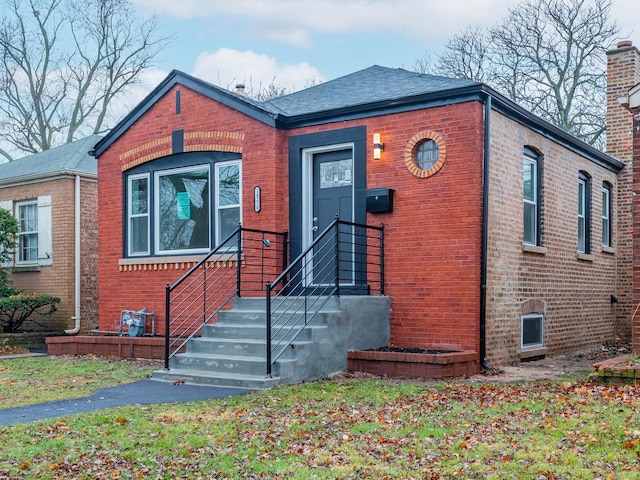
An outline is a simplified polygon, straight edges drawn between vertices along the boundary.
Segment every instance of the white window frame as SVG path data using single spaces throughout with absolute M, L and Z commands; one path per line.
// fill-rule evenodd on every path
M 211 249 L 211 236 L 212 208 L 209 209 L 208 247 L 193 249 L 165 250 L 160 250 L 160 210 L 159 206 L 160 196 L 160 177 L 165 176 L 178 174 L 184 172 L 196 170 L 202 170 L 207 169 L 209 176 L 209 199 L 211 194 L 211 183 L 212 185 L 211 166 L 208 164 L 198 164 L 180 168 L 159 170 L 154 172 L 154 213 L 153 217 L 154 225 L 154 233 L 155 239 L 154 243 L 155 255 L 161 256 L 165 255 L 186 254 L 197 254 L 209 252 Z
M 128 256 L 148 256 L 150 253 L 150 222 L 151 210 L 150 193 L 151 191 L 150 176 L 148 172 L 143 174 L 131 175 L 128 177 L 127 194 L 127 225 L 128 233 L 127 246 Z M 147 214 L 132 214 L 132 208 L 133 204 L 131 194 L 132 196 L 132 185 L 135 180 L 145 179 L 147 182 Z M 147 216 L 147 250 L 144 252 L 132 252 L 133 240 L 133 231 L 132 224 L 134 218 L 142 218 Z
M 28 265 L 37 264 L 39 255 L 38 242 L 39 235 L 38 226 L 38 204 L 37 200 L 24 201 L 16 202 L 15 210 L 15 214 L 18 221 L 18 232 L 16 244 L 16 254 L 15 263 L 18 265 Z M 26 236 L 30 237 L 35 235 L 36 251 L 35 259 L 23 259 L 22 256 L 23 252 L 21 247 L 22 239 Z M 33 207 L 35 214 L 35 230 L 22 230 L 22 226 L 21 217 L 22 209 L 27 207 Z
M 577 244 L 577 251 L 580 253 L 586 253 L 587 222 L 587 181 L 580 177 L 578 180 L 578 221 Z M 582 226 L 582 236 L 579 234 Z
M 602 235 L 602 245 L 608 247 L 612 247 L 611 213 L 612 207 L 611 197 L 612 193 L 610 185 L 604 184 L 602 188 Z
M 214 224 L 215 232 L 215 242 L 216 246 L 220 245 L 225 239 L 221 237 L 221 230 L 219 222 L 219 211 L 221 210 L 233 208 L 239 208 L 239 225 L 242 221 L 242 164 L 241 160 L 233 160 L 229 161 L 219 162 L 215 163 L 215 178 L 214 183 L 215 187 L 214 217 L 215 225 Z M 239 175 L 239 203 L 230 205 L 221 206 L 219 197 L 220 193 L 219 180 L 219 174 L 220 168 L 229 167 L 227 166 L 238 165 Z
M 544 347 L 544 332 L 545 328 L 544 321 L 544 314 L 529 314 L 521 316 L 521 326 L 520 330 L 521 334 L 521 350 L 532 350 Z M 540 321 L 540 342 L 531 344 L 524 344 L 524 325 L 525 321 L 529 321 L 537 319 Z
M 523 243 L 530 245 L 538 245 L 539 241 L 538 227 L 539 219 L 539 208 L 538 201 L 539 195 L 538 191 L 539 187 L 538 182 L 538 171 L 539 165 L 537 159 L 530 156 L 531 155 L 524 154 L 523 161 L 523 176 L 524 174 L 524 164 L 528 164 L 533 165 L 534 168 L 532 181 L 533 183 L 533 200 L 526 199 L 524 189 L 524 176 L 523 179 Z M 526 226 L 524 222 L 524 209 L 528 205 L 532 205 L 534 213 L 533 216 L 534 220 L 533 225 L 533 239 L 526 239 Z

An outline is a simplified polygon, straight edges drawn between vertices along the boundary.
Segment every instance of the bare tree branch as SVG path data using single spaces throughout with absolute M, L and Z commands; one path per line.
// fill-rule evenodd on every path
M 604 147 L 604 140 L 606 80 L 606 51 L 613 45 L 620 30 L 616 23 L 610 20 L 612 0 L 524 0 L 509 10 L 508 16 L 491 29 L 484 31 L 477 27 L 469 27 L 449 41 L 443 54 L 438 57 L 437 73 L 484 82 L 492 86 L 519 104 L 548 121 L 599 147 Z
M 5 13 L 0 23 L 0 130 L 6 141 L 19 151 L 29 154 L 38 152 L 92 133 L 101 133 L 109 128 L 104 122 L 112 102 L 129 87 L 138 83 L 141 72 L 153 65 L 154 60 L 168 39 L 158 37 L 156 19 L 138 20 L 129 0 L 0 0 Z

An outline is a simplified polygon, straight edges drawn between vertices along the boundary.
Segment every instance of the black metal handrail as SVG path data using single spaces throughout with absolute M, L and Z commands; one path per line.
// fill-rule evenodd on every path
M 332 296 L 340 296 L 341 292 L 350 290 L 356 293 L 372 294 L 372 290 L 384 296 L 384 226 L 372 226 L 344 221 L 337 218 L 277 277 L 266 285 L 266 376 L 271 376 L 273 363 L 288 349 L 307 326 L 313 321 Z
M 239 227 L 218 246 L 210 252 L 173 284 L 167 284 L 165 292 L 165 337 L 164 368 L 168 370 L 170 359 L 177 353 L 224 309 L 229 306 L 233 298 L 245 295 L 260 296 L 264 294 L 266 280 L 277 276 L 288 265 L 288 232 L 276 232 Z

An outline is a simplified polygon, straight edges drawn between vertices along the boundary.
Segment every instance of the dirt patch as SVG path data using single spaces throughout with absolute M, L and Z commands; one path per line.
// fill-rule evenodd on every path
M 582 375 L 586 378 L 591 374 L 593 364 L 605 360 L 627 355 L 631 352 L 630 343 L 619 341 L 614 341 L 605 343 L 597 348 L 563 354 L 548 356 L 539 360 L 518 363 L 513 365 L 501 367 L 485 373 L 472 377 L 472 381 L 496 381 L 501 382 L 552 379 L 561 379 L 567 376 L 576 377 Z
M 453 379 L 447 381 L 454 382 L 496 383 L 507 382 L 545 380 L 560 380 L 567 377 L 578 378 L 583 375 L 585 379 L 591 374 L 593 364 L 605 360 L 627 355 L 631 352 L 630 343 L 619 341 L 606 342 L 599 347 L 591 349 L 563 354 L 548 356 L 539 360 L 534 360 L 493 368 L 489 371 L 467 378 Z M 442 380 L 418 379 L 409 379 L 387 378 L 391 383 L 435 383 Z M 340 373 L 332 378 L 381 378 L 370 374 L 356 372 L 354 373 Z

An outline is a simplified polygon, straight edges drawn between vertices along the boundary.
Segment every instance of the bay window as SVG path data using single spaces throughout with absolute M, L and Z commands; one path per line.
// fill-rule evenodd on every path
M 206 253 L 216 246 L 238 227 L 241 221 L 241 162 L 238 156 L 220 152 L 199 152 L 176 155 L 144 164 L 131 170 L 126 177 L 126 240 L 125 251 L 127 256 L 145 256 Z

